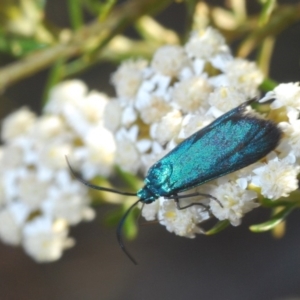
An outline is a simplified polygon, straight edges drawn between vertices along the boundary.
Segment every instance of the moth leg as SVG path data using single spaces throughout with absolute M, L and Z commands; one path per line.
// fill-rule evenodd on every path
M 174 199 L 174 201 L 178 210 L 182 210 L 192 206 L 196 205 L 200 206 L 204 208 L 208 211 L 209 209 L 209 207 L 201 203 L 197 203 L 197 202 L 189 204 L 185 206 L 180 206 L 180 201 L 179 203 L 180 196 L 177 195 L 179 194 L 175 194 L 173 199 Z
M 196 192 L 194 193 L 182 195 L 175 194 L 175 195 L 167 197 L 164 198 L 169 199 L 174 199 L 175 202 L 178 203 L 179 203 L 179 199 L 183 198 L 187 198 L 197 196 L 201 196 L 210 198 L 215 201 L 223 208 L 223 206 L 221 202 L 216 198 L 213 196 L 209 194 L 199 193 L 200 192 Z M 206 206 L 200 203 L 192 203 L 187 206 L 184 207 L 184 208 L 195 205 L 199 205 Z M 176 201 L 177 198 L 177 202 Z

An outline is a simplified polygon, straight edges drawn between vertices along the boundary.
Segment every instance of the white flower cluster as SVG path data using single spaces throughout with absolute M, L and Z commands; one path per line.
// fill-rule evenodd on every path
M 149 65 L 144 61 L 132 61 L 122 64 L 113 76 L 112 81 L 117 92 L 117 98 L 108 104 L 105 111 L 105 125 L 114 132 L 117 146 L 116 155 L 116 163 L 126 171 L 134 173 L 141 171 L 146 175 L 149 167 L 191 134 L 206 126 L 218 117 L 249 99 L 259 94 L 258 88 L 264 77 L 254 63 L 232 56 L 224 39 L 215 29 L 209 28 L 201 32 L 193 32 L 185 47 L 169 45 L 158 49 Z M 268 155 L 265 159 L 234 173 L 200 186 L 197 191 L 212 195 L 220 201 L 223 207 L 216 201 L 208 199 L 181 199 L 182 205 L 197 201 L 208 205 L 213 215 L 220 220 L 228 219 L 232 225 L 239 225 L 243 215 L 259 205 L 256 200 L 259 192 L 263 196 L 273 200 L 287 196 L 298 187 L 297 175 L 299 174 L 300 136 L 299 124 L 300 98 L 300 89 L 298 84 L 281 84 L 265 98 L 277 99 L 272 103 L 270 113 L 265 117 L 277 122 L 284 132 L 284 137 L 277 149 Z M 173 201 L 161 198 L 151 204 L 144 206 L 142 213 L 147 220 L 158 219 L 168 230 L 181 236 L 192 237 L 201 231 L 197 225 L 211 216 L 199 206 L 193 206 L 184 210 L 178 210 Z
M 42 116 L 38 117 L 27 109 L 23 108 L 3 120 L 1 137 L 4 145 L 0 148 L 0 240 L 12 245 L 22 245 L 27 253 L 37 261 L 44 262 L 58 259 L 65 248 L 72 246 L 73 240 L 68 236 L 69 226 L 94 217 L 94 212 L 89 205 L 90 200 L 85 186 L 71 178 L 64 156 L 69 156 L 74 165 L 87 181 L 98 175 L 109 177 L 115 164 L 126 171 L 136 174 L 141 171 L 145 176 L 149 167 L 190 135 L 206 126 L 223 114 L 258 94 L 258 87 L 264 78 L 254 63 L 233 57 L 223 37 L 213 28 L 199 32 L 194 32 L 185 46 L 164 46 L 157 50 L 150 64 L 143 60 L 129 61 L 122 64 L 112 77 L 117 96 L 113 100 L 97 92 L 88 92 L 87 88 L 81 81 L 75 80 L 59 84 L 52 91 Z M 232 225 L 239 225 L 243 215 L 259 205 L 256 199 L 259 194 L 273 200 L 287 196 L 298 187 L 300 152 L 300 89 L 299 84 L 280 84 L 261 101 L 275 99 L 265 117 L 277 122 L 284 134 L 279 146 L 264 159 L 243 169 L 198 187 L 196 191 L 214 196 L 223 205 L 204 197 L 181 198 L 181 206 L 197 201 L 210 208 L 211 213 L 220 220 L 228 219 Z M 202 231 L 197 225 L 210 217 L 210 212 L 197 205 L 178 211 L 174 201 L 160 198 L 151 204 L 145 205 L 142 212 L 147 221 L 156 219 L 171 232 L 191 238 Z
M 51 93 L 49 101 L 42 116 L 38 117 L 26 108 L 22 108 L 5 119 L 2 124 L 2 132 L 1 136 L 4 144 L 0 149 L 0 239 L 4 242 L 11 245 L 22 245 L 26 252 L 38 262 L 52 261 L 60 258 L 64 249 L 71 246 L 75 243 L 68 235 L 70 225 L 75 225 L 84 220 L 90 220 L 94 218 L 94 211 L 89 206 L 90 201 L 86 187 L 72 178 L 66 164 L 65 155 L 71 155 L 73 161 L 80 164 L 82 173 L 87 180 L 99 175 L 108 176 L 111 172 L 114 160 L 115 144 L 112 133 L 103 127 L 103 110 L 109 99 L 104 95 L 96 92 L 88 93 L 87 88 L 81 81 L 71 81 L 56 86 Z

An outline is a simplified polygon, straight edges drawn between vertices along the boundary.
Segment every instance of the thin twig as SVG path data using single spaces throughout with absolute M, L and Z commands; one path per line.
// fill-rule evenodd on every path
M 80 30 L 74 33 L 67 43 L 62 42 L 49 48 L 35 52 L 20 60 L 0 69 L 0 90 L 2 90 L 25 78 L 30 76 L 46 68 L 59 59 L 68 59 L 79 55 L 87 51 L 87 48 L 90 51 L 96 47 L 98 49 L 104 46 L 110 41 L 112 37 L 123 30 L 131 24 L 137 19 L 145 14 L 152 14 L 162 9 L 169 4 L 171 0 L 131 0 L 114 9 L 104 21 L 100 23 L 96 21 L 86 26 Z

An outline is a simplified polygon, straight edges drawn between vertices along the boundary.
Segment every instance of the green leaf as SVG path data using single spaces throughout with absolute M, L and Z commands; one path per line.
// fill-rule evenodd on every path
M 273 216 L 269 221 L 259 224 L 250 226 L 250 230 L 253 232 L 263 232 L 268 231 L 272 229 L 282 222 L 296 207 L 298 205 L 294 203 L 288 205 L 284 208 L 278 213 Z
M 118 209 L 108 213 L 105 217 L 103 221 L 106 226 L 112 227 L 116 226 L 122 217 L 124 213 L 124 210 L 121 208 Z
M 218 221 L 218 223 L 214 225 L 211 229 L 205 232 L 206 235 L 213 235 L 218 233 L 222 231 L 230 225 L 230 222 L 227 220 L 221 220 L 223 221 Z
M 115 166 L 116 173 L 118 174 L 127 187 L 128 186 L 131 190 L 136 191 L 142 186 L 142 181 L 136 176 L 130 173 L 123 171 L 119 166 Z
M 261 89 L 265 92 L 267 92 L 273 90 L 278 84 L 277 82 L 271 79 L 267 78 L 266 77 L 262 83 L 261 82 L 260 89 Z

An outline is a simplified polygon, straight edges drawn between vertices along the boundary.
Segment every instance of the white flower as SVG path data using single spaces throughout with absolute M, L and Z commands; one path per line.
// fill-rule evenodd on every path
M 105 106 L 108 102 L 108 98 L 104 94 L 93 92 L 85 97 L 87 98 L 82 99 L 76 103 L 70 104 L 65 108 L 64 112 L 64 116 L 66 119 L 68 125 L 83 139 L 87 133 L 91 128 L 91 127 L 96 126 L 103 123 L 103 115 Z
M 225 86 L 231 86 L 241 93 L 245 94 L 245 97 L 250 98 L 257 96 L 257 90 L 258 86 L 262 83 L 263 79 L 263 74 L 258 68 L 255 63 L 240 58 L 236 58 L 228 63 L 223 70 L 224 74 L 218 75 L 212 78 L 208 81 L 216 87 Z
M 290 147 L 293 153 L 296 157 L 300 157 L 300 121 L 299 119 L 295 120 L 291 119 L 293 120 L 290 120 L 290 123 L 286 122 L 282 122 L 277 125 L 283 130 L 284 134 L 283 142 L 287 143 Z
M 135 61 L 128 61 L 122 64 L 115 73 L 111 76 L 111 81 L 114 86 L 116 90 L 117 96 L 126 99 L 130 99 L 134 97 L 142 81 L 143 75 L 142 70 L 147 66 L 147 62 L 144 60 L 139 60 Z
M 290 193 L 298 188 L 298 183 L 297 176 L 300 170 L 300 167 L 294 165 L 295 160 L 293 155 L 290 155 L 282 160 L 277 157 L 271 159 L 263 166 L 257 168 L 252 171 L 255 175 L 252 179 L 252 183 L 257 186 L 261 188 L 261 193 L 267 198 L 276 200 L 281 197 L 287 197 Z
M 271 103 L 271 108 L 273 109 L 277 109 L 282 107 L 286 107 L 289 109 L 293 109 L 300 110 L 300 89 L 299 82 L 295 82 L 297 83 L 290 83 L 280 84 L 272 91 L 267 93 L 265 97 L 259 101 L 262 102 L 272 99 L 276 98 L 274 99 L 276 100 Z
M 192 32 L 191 36 L 189 40 L 185 46 L 185 49 L 189 57 L 201 59 L 208 60 L 220 53 L 228 53 L 230 52 L 228 47 L 225 43 L 224 37 L 216 30 L 210 27 L 203 30 L 196 32 L 197 31 Z
M 180 236 L 184 236 L 190 238 L 194 238 L 196 233 L 201 233 L 202 231 L 198 226 L 198 224 L 205 220 L 209 218 L 209 213 L 200 206 L 195 205 L 189 208 L 183 209 L 181 210 L 177 209 L 175 202 L 171 200 L 160 198 L 160 200 L 156 200 L 161 202 L 161 209 L 159 210 L 158 217 L 159 222 L 166 227 L 168 231 L 173 232 Z M 181 200 L 180 200 L 182 202 L 186 202 Z
M 43 202 L 42 207 L 46 215 L 52 216 L 56 218 L 64 220 L 71 225 L 75 225 L 84 220 L 90 220 L 94 219 L 95 213 L 92 208 L 88 207 L 89 199 L 86 194 L 82 192 L 77 194 L 72 191 L 66 192 L 54 187 L 51 191 L 48 198 Z
M 179 110 L 173 110 L 164 116 L 159 123 L 152 125 L 151 132 L 152 137 L 157 140 L 160 144 L 165 144 L 165 143 L 170 141 L 174 138 L 176 138 L 179 132 L 181 123 L 182 121 L 182 116 Z
M 160 48 L 156 51 L 154 55 L 151 63 L 151 67 L 157 72 L 170 77 L 174 77 L 178 76 L 179 73 L 181 69 L 182 69 L 186 66 L 188 61 L 185 53 L 181 46 L 173 45 L 167 45 Z
M 210 204 L 211 212 L 220 220 L 224 220 L 228 219 L 232 225 L 236 226 L 239 225 L 244 214 L 250 211 L 256 207 L 260 205 L 253 201 L 258 195 L 253 191 L 249 191 L 242 188 L 238 185 L 233 182 L 228 182 L 223 184 L 219 184 L 218 186 L 211 185 L 207 185 L 206 190 L 209 194 L 213 195 L 218 201 L 211 199 Z M 220 202 L 222 205 L 221 207 Z
M 23 163 L 23 157 L 24 153 L 22 148 L 14 143 L 10 143 L 2 147 L 2 151 L 0 159 L 0 170 L 4 171 L 12 168 L 16 168 L 22 165 Z
M 140 155 L 138 150 L 136 146 L 136 142 L 138 131 L 138 127 L 133 127 L 128 131 L 124 130 L 120 130 L 116 135 L 116 162 L 120 167 L 126 171 L 134 173 L 135 174 L 139 170 L 141 161 L 140 160 Z
M 172 110 L 172 108 L 169 103 L 168 103 L 163 99 L 159 97 L 155 96 L 154 96 L 146 100 L 139 108 L 142 120 L 147 124 L 150 124 L 156 122 L 158 122 L 165 115 Z
M 223 114 L 245 102 L 247 99 L 245 94 L 240 92 L 233 86 L 222 86 L 217 88 L 209 95 L 208 100 L 209 104 L 213 107 L 213 111 L 211 108 L 210 110 L 214 112 L 212 113 L 215 118 L 219 117 Z M 218 112 L 215 111 L 217 110 Z
M 4 185 L 4 182 L 0 181 L 0 209 L 5 205 L 7 200 L 6 197 L 6 193 Z
M 41 140 L 47 140 L 59 137 L 60 136 L 64 133 L 66 134 L 69 133 L 65 123 L 62 119 L 62 118 L 56 115 L 52 115 L 48 114 L 47 115 L 43 115 L 38 118 L 37 119 L 32 131 L 34 132 L 30 133 L 37 139 L 41 142 Z
M 68 228 L 63 220 L 58 220 L 54 221 L 48 217 L 36 217 L 35 219 L 27 223 L 24 228 L 23 233 L 24 235 L 23 246 L 27 254 L 32 257 L 35 261 L 40 262 L 51 262 L 59 259 L 62 255 L 64 249 L 68 248 L 74 244 L 73 240 L 68 237 Z
M 157 214 L 159 210 L 160 203 L 157 199 L 156 201 L 151 202 L 153 203 L 143 205 L 142 212 L 142 216 L 148 221 L 152 221 L 156 219 L 157 218 Z
M 122 113 L 121 120 L 122 126 L 123 124 L 126 128 L 127 127 L 133 124 L 137 119 L 137 114 L 134 108 L 135 107 L 128 105 L 130 106 L 125 107 Z
M 194 115 L 190 114 L 184 117 L 181 125 L 181 129 L 179 133 L 178 138 L 182 139 L 186 139 L 187 138 L 194 133 L 205 127 L 211 123 L 214 119 L 210 116 L 204 115 L 199 113 Z
M 112 100 L 107 103 L 104 110 L 103 117 L 104 127 L 113 132 L 115 132 L 119 127 L 121 123 L 122 111 L 121 105 L 119 101 L 115 100 Z
M 279 84 L 274 90 L 267 93 L 264 98 L 259 101 L 264 102 L 270 100 L 274 100 L 270 106 L 272 110 L 280 109 L 284 108 L 287 116 L 290 122 L 296 121 L 299 117 L 300 103 L 300 89 L 299 82 L 295 83 Z
M 29 214 L 28 208 L 23 203 L 15 202 L 8 205 L 0 211 L 0 237 L 3 242 L 10 245 L 20 245 L 22 238 L 22 228 Z
M 17 138 L 10 142 L 12 143 L 10 144 L 21 149 L 23 151 L 20 153 L 23 157 L 18 159 L 22 160 L 21 164 L 29 166 L 30 165 L 34 165 L 37 163 L 38 157 L 36 149 L 45 145 L 42 143 L 38 143 L 34 136 L 30 134 L 31 135 L 26 135 Z M 10 155 L 12 154 L 8 154 L 8 156 Z
M 84 147 L 78 147 L 74 152 L 74 156 L 81 161 L 80 165 L 82 175 L 85 179 L 89 180 L 93 178 L 98 175 L 107 176 L 112 172 L 114 162 L 115 158 L 116 147 L 116 143 L 113 136 L 111 132 L 103 127 L 99 126 L 91 129 L 86 135 L 84 139 Z
M 88 90 L 86 85 L 82 81 L 78 80 L 69 80 L 56 85 L 50 92 L 48 101 L 44 109 L 45 113 L 50 113 L 56 115 L 60 114 L 64 115 L 66 113 L 65 110 L 71 105 L 77 105 L 78 101 L 82 101 L 86 96 Z
M 193 77 L 186 80 L 181 81 L 174 85 L 172 96 L 173 101 L 179 106 L 182 111 L 186 113 L 189 112 L 196 112 L 201 108 L 207 108 L 208 106 L 207 99 L 212 90 L 211 86 L 210 86 L 206 80 L 200 77 Z
M 40 180 L 35 172 L 31 171 L 29 171 L 25 173 L 19 178 L 18 189 L 18 193 L 19 199 L 29 207 L 33 209 L 38 208 L 39 208 L 40 205 L 42 201 L 44 201 L 47 195 L 47 191 L 49 187 L 49 182 Z
M 13 139 L 17 137 L 25 134 L 29 132 L 35 122 L 36 118 L 35 114 L 28 109 L 27 107 L 24 107 L 11 114 L 3 120 L 2 125 L 1 138 L 6 142 Z
M 39 152 L 39 159 L 42 159 L 41 160 L 37 166 L 37 169 L 45 168 L 50 169 L 55 172 L 58 169 L 64 168 L 66 167 L 66 163 L 65 156 L 69 156 L 71 154 L 72 150 L 72 146 L 71 144 L 66 142 L 62 143 L 58 141 L 48 141 L 48 143 L 41 148 Z
M 99 123 L 99 121 L 102 121 L 105 108 L 109 101 L 109 98 L 104 93 L 100 93 L 96 91 L 91 91 L 82 102 L 79 103 L 78 108 L 85 118 L 91 125 L 95 125 Z

